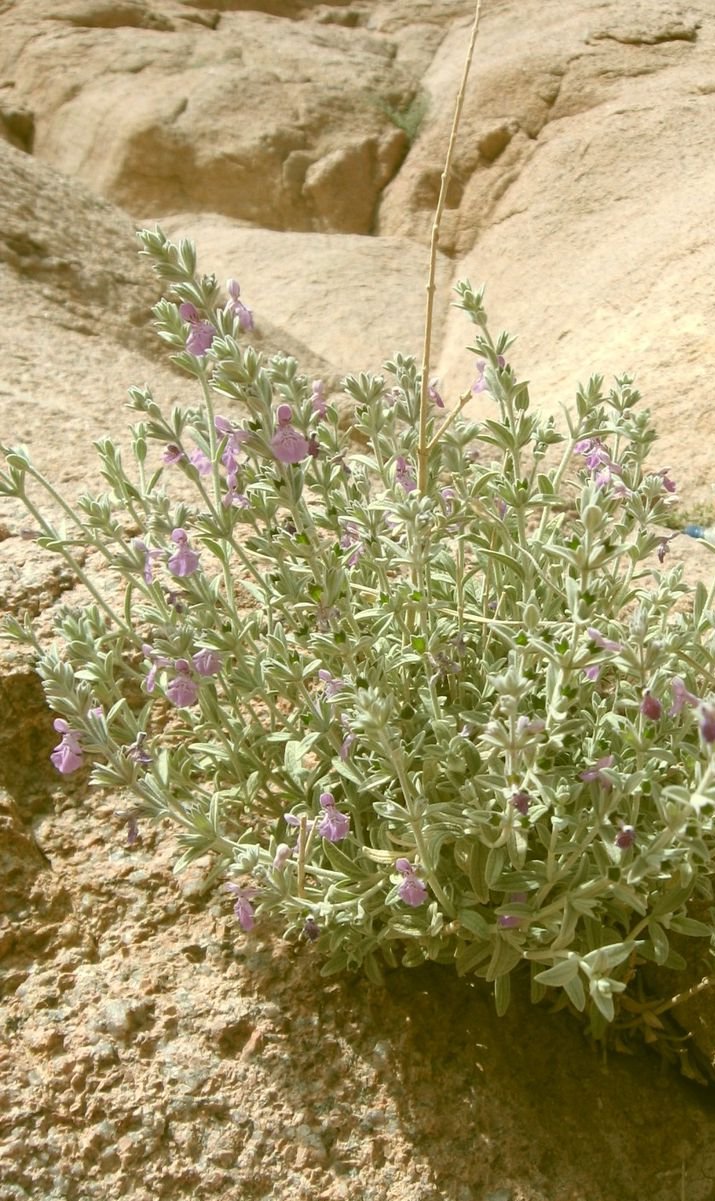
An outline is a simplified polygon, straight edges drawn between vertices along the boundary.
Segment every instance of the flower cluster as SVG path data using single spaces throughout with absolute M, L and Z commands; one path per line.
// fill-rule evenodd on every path
M 325 955 L 325 973 L 362 966 L 376 980 L 386 966 L 440 960 L 488 981 L 503 1011 L 513 970 L 530 972 L 535 996 L 557 988 L 597 1026 L 609 1022 L 639 963 L 683 966 L 670 934 L 711 935 L 690 904 L 709 896 L 715 798 L 714 591 L 685 585 L 680 569 L 664 570 L 661 551 L 673 484 L 665 469 L 645 469 L 652 436 L 627 376 L 605 392 L 600 377 L 579 390 L 566 432 L 539 418 L 509 361 L 510 336 L 490 334 L 481 292 L 459 284 L 457 300 L 475 325 L 476 380 L 465 362 L 465 399 L 477 392 L 482 419 L 469 421 L 408 356 L 396 355 L 379 374 L 348 375 L 340 386 L 354 406 L 352 440 L 323 381 L 306 379 L 288 356 L 264 357 L 248 342 L 255 320 L 232 279 L 223 295 L 214 277 L 198 275 L 193 247 L 144 230 L 141 244 L 171 291 L 155 310 L 159 335 L 200 389 L 200 405 L 165 414 L 148 389 L 132 389 L 134 470 L 130 473 L 108 439 L 97 444 L 112 495 L 65 506 L 66 536 L 43 515 L 38 497 L 48 484 L 21 448 L 6 448 L 1 490 L 24 501 L 48 541 L 72 564 L 90 597 L 82 610 L 61 612 L 55 644 L 42 648 L 29 626 L 8 623 L 9 633 L 33 645 L 60 739 L 50 758 L 64 775 L 87 765 L 96 785 L 131 791 L 130 842 L 143 821 L 170 817 L 180 827 L 181 867 L 208 854 L 228 883 L 240 929 L 274 928 Z M 77 545 L 94 549 L 112 575 L 112 587 L 102 591 L 74 556 Z M 124 602 L 115 606 L 115 574 L 124 582 Z

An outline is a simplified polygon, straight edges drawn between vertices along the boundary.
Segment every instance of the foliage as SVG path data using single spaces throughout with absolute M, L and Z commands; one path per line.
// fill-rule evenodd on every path
M 170 293 L 155 309 L 158 332 L 202 391 L 199 405 L 164 414 L 148 389 L 131 389 L 133 468 L 108 438 L 96 443 L 108 491 L 68 506 L 20 448 L 6 448 L 2 492 L 22 499 L 43 531 L 42 543 L 65 557 L 93 594 L 92 605 L 60 613 L 55 644 L 41 647 L 30 623 L 7 622 L 8 633 L 32 645 L 61 739 L 52 759 L 66 773 L 90 759 L 95 785 L 132 791 L 129 838 L 142 817 L 178 823 L 184 850 L 176 870 L 210 853 L 214 880 L 227 876 L 242 927 L 278 917 L 288 938 L 317 942 L 328 974 L 361 967 L 378 980 L 382 966 L 437 960 L 492 982 L 499 1011 L 508 1005 L 510 973 L 528 963 L 535 1000 L 557 989 L 599 1029 L 608 1023 L 640 962 L 684 967 L 671 934 L 711 936 L 713 926 L 690 915 L 710 901 L 715 793 L 715 709 L 713 705 L 713 594 L 664 566 L 668 543 L 661 534 L 674 486 L 665 472 L 644 465 L 655 435 L 627 376 L 605 393 L 600 377 L 579 388 L 566 434 L 532 411 L 528 388 L 508 363 L 509 335 L 490 336 L 481 292 L 460 283 L 456 301 L 474 324 L 475 383 L 488 416 L 477 422 L 444 412 L 437 388 L 429 386 L 427 486 L 420 491 L 416 462 L 422 379 L 414 360 L 397 354 L 380 375 L 350 375 L 343 388 L 355 404 L 354 441 L 342 432 L 337 407 L 283 355 L 264 359 L 242 336 L 253 324 L 234 280 L 222 304 L 215 278 L 197 275 L 192 244 L 172 245 L 159 230 L 139 235 Z M 65 510 L 66 531 L 45 518 L 36 498 L 43 490 Z M 76 560 L 89 547 L 105 564 L 99 583 Z

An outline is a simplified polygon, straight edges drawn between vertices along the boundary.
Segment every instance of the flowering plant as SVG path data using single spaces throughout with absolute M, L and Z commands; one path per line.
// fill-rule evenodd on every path
M 207 884 L 227 876 L 241 927 L 277 918 L 286 937 L 318 944 L 327 974 L 361 966 L 377 980 L 382 966 L 440 961 L 492 982 L 499 1011 L 506 1009 L 512 970 L 528 964 L 535 1000 L 556 989 L 598 1029 L 612 1020 L 639 963 L 685 967 L 669 936 L 713 934 L 702 905 L 711 900 L 715 774 L 715 701 L 713 697 L 713 589 L 686 586 L 680 568 L 667 569 L 663 525 L 675 488 L 666 471 L 644 465 L 654 435 L 629 377 L 605 393 L 599 377 L 580 388 L 564 434 L 532 411 L 528 389 L 508 362 L 511 337 L 490 335 L 482 293 L 460 283 L 456 301 L 475 325 L 476 380 L 448 415 L 438 390 L 411 358 L 397 354 L 380 375 L 349 375 L 342 386 L 355 405 L 353 439 L 343 432 L 335 400 L 283 355 L 265 358 L 244 340 L 254 321 L 233 280 L 223 302 L 214 276 L 198 276 L 192 244 L 173 245 L 159 230 L 138 236 L 171 294 L 154 308 L 158 332 L 202 391 L 200 405 L 164 413 L 148 389 L 131 388 L 133 469 L 129 471 L 111 440 L 96 443 L 108 492 L 68 505 L 19 447 L 6 448 L 0 490 L 23 501 L 42 530 L 41 543 L 62 554 L 91 593 L 91 604 L 59 613 L 56 645 L 41 646 L 30 623 L 6 622 L 9 634 L 32 645 L 60 738 L 52 763 L 65 774 L 91 762 L 91 781 L 134 797 L 124 816 L 133 841 L 142 817 L 178 823 L 183 852 L 176 870 L 207 854 L 213 863 Z M 67 533 L 42 512 L 36 496 L 44 489 L 65 514 Z M 460 411 L 478 393 L 486 415 L 474 422 Z M 77 549 L 98 555 L 103 571 L 92 577 Z

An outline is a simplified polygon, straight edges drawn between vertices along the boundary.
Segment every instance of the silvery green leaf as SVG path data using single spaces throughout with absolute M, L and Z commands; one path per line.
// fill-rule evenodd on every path
M 553 987 L 564 986 L 578 976 L 579 968 L 579 957 L 575 954 L 571 954 L 551 967 L 538 973 L 534 978 L 537 982 Z
M 586 996 L 582 980 L 579 975 L 563 983 L 563 987 L 571 1002 L 579 1012 L 583 1011 L 586 1005 Z
M 502 1016 L 506 1013 L 509 1006 L 511 996 L 510 977 L 508 973 L 496 977 L 494 984 L 494 998 L 496 1011 L 498 1016 Z
M 610 944 L 596 949 L 583 956 L 581 962 L 584 969 L 589 976 L 597 976 L 605 973 L 626 960 L 633 952 L 638 944 L 633 939 L 625 942 Z
M 676 916 L 671 919 L 669 926 L 672 931 L 683 935 L 697 937 L 713 937 L 713 929 L 711 925 L 693 918 L 685 916 Z
M 489 981 L 494 981 L 500 976 L 509 973 L 523 957 L 523 952 L 521 947 L 509 941 L 507 936 L 500 932 L 496 936 L 490 961 L 486 971 L 485 978 Z

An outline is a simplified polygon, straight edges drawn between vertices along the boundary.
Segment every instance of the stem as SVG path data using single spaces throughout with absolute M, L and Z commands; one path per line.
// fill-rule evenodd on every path
M 418 464 L 418 487 L 421 494 L 426 492 L 429 451 L 427 432 L 429 411 L 428 398 L 428 380 L 435 287 L 436 261 L 439 233 L 451 172 L 453 155 L 459 126 L 480 18 L 481 0 L 477 0 L 474 18 L 460 86 L 457 97 L 453 121 L 431 236 L 424 337 L 419 417 L 419 437 L 417 454 Z
M 455 917 L 454 907 L 444 893 L 431 861 L 427 854 L 421 830 L 420 819 L 417 812 L 417 805 L 414 797 L 401 750 L 391 747 L 389 735 L 383 728 L 379 733 L 379 739 L 387 758 L 393 764 L 402 792 L 406 808 L 410 815 L 410 823 L 415 842 L 415 847 L 419 856 L 424 873 L 436 897 L 450 917 Z
M 131 627 L 126 624 L 123 619 L 119 617 L 92 583 L 75 558 L 62 545 L 58 545 L 56 553 L 60 554 L 70 566 L 78 579 L 90 593 L 98 605 L 133 644 L 141 647 L 142 641 Z M 24 505 L 33 516 L 45 533 L 55 541 L 59 542 L 54 531 L 45 520 L 41 513 L 29 499 L 24 492 L 21 498 Z

